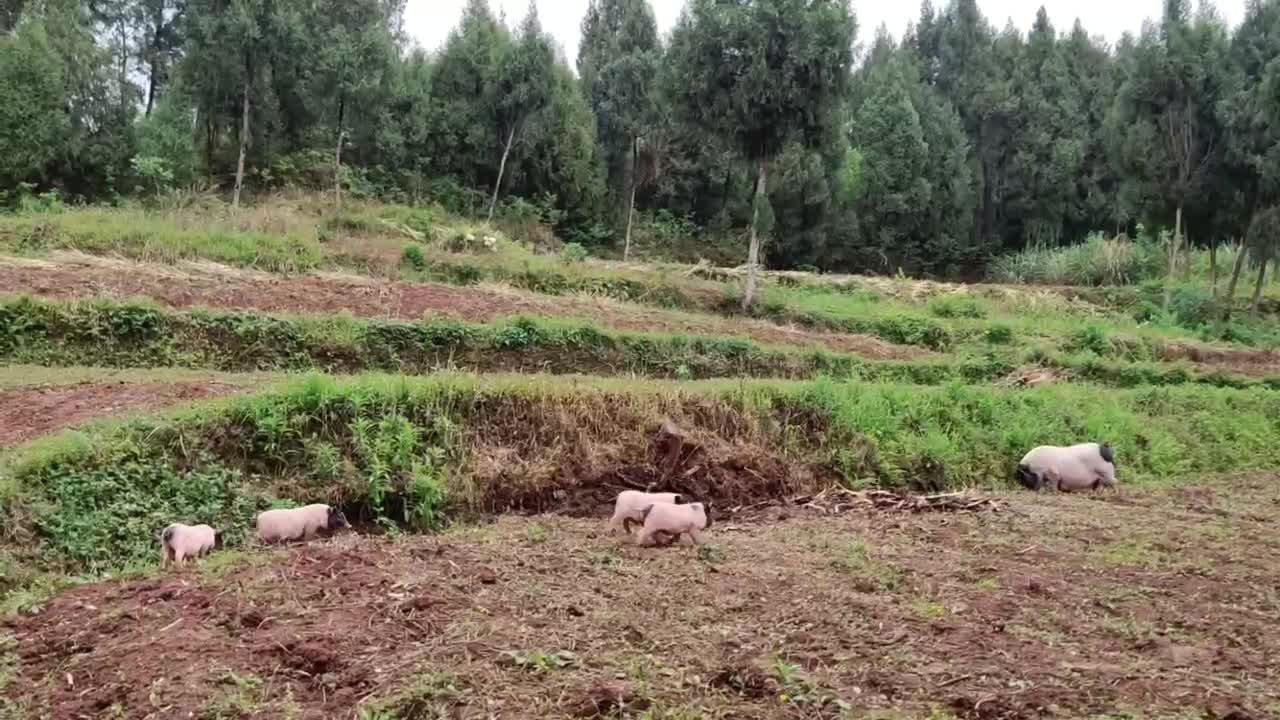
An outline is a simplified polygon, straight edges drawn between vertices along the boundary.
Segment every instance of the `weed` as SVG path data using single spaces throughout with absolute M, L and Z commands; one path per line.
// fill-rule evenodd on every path
M 405 690 L 386 700 L 369 702 L 359 707 L 357 716 L 359 720 L 445 720 L 454 716 L 453 709 L 465 703 L 469 692 L 453 674 L 432 672 L 418 675 Z
M 927 620 L 936 620 L 946 616 L 948 611 L 945 605 L 939 602 L 922 599 L 918 599 L 912 603 L 912 610 L 920 617 Z
M 816 687 L 804 677 L 799 666 L 779 656 L 774 661 L 771 669 L 773 678 L 779 689 L 778 701 L 785 705 L 823 707 L 828 705 L 839 711 L 848 711 L 853 707 L 835 695 Z
M 578 662 L 577 656 L 573 653 L 565 651 L 551 651 L 539 649 L 506 651 L 502 654 L 513 666 L 526 671 L 538 673 L 544 673 L 576 666 Z
M 420 271 L 425 271 L 429 263 L 423 247 L 416 243 L 409 243 L 403 248 L 402 258 L 403 262 L 415 270 Z
M 579 263 L 584 261 L 587 257 L 587 251 L 581 244 L 572 242 L 564 245 L 561 251 L 560 256 L 563 261 L 567 263 Z
M 998 579 L 993 577 L 983 577 L 976 582 L 976 586 L 981 589 L 988 591 L 996 591 L 1000 589 L 1001 585 Z
M 526 540 L 531 544 L 546 544 L 549 534 L 545 528 L 539 525 L 534 525 L 526 529 Z
M 698 545 L 695 555 L 698 561 L 708 564 L 717 564 L 725 562 L 727 558 L 726 552 L 717 546 L 706 544 Z
M 596 567 L 608 570 L 615 570 L 621 567 L 623 562 L 623 558 L 617 549 L 610 548 L 608 550 L 593 552 L 590 557 L 591 564 Z
M 222 677 L 220 682 L 223 687 L 220 697 L 209 701 L 196 711 L 195 716 L 198 720 L 237 720 L 255 714 L 263 701 L 262 692 L 262 680 L 254 674 L 240 674 L 230 671 Z
M 867 547 L 863 542 L 859 541 L 847 546 L 842 553 L 832 561 L 832 566 L 853 577 L 855 589 L 864 592 L 876 592 L 882 590 L 892 591 L 898 586 L 900 579 L 900 572 L 891 565 L 876 560 L 871 557 Z

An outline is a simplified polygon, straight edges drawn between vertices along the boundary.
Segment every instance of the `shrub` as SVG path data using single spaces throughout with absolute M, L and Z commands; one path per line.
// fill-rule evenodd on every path
M 427 258 L 424 249 L 420 244 L 414 243 L 409 243 L 404 248 L 402 256 L 402 261 L 414 269 L 420 271 L 426 270 L 428 266 Z
M 986 317 L 986 312 L 975 297 L 949 295 L 934 297 L 929 301 L 928 306 L 930 313 L 939 318 L 965 318 L 978 319 Z
M 562 249 L 560 255 L 561 259 L 567 263 L 576 263 L 584 261 L 587 256 L 587 251 L 580 243 L 568 243 Z

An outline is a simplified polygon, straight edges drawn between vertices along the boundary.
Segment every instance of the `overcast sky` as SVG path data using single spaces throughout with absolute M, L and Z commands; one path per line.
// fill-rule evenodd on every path
M 1162 0 L 1043 0 L 1052 21 L 1060 32 L 1068 31 L 1078 16 L 1091 34 L 1102 34 L 1112 43 L 1126 30 L 1138 31 L 1145 17 L 1159 17 Z M 443 44 L 449 32 L 458 22 L 465 0 L 407 0 L 406 28 L 425 49 L 434 50 Z M 918 17 L 920 2 L 916 0 L 852 0 L 859 25 L 858 42 L 865 45 L 874 37 L 875 29 L 882 23 L 886 24 L 893 35 L 899 38 L 906 25 Z M 588 0 L 536 0 L 543 26 L 559 40 L 571 65 L 576 57 L 580 25 Z M 1002 29 L 1009 19 L 1025 31 L 1032 23 L 1040 3 L 1030 0 L 978 0 L 983 12 L 997 29 Z M 686 0 L 652 0 L 660 30 L 666 33 L 675 22 Z M 526 12 L 529 0 L 489 0 L 495 11 L 503 9 L 510 24 L 514 25 Z M 1218 0 L 1217 7 L 1230 24 L 1235 25 L 1242 17 L 1245 0 Z M 945 7 L 947 0 L 934 0 L 934 7 Z

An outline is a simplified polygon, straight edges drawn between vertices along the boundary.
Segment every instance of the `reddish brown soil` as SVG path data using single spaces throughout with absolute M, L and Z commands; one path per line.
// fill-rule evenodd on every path
M 9 447 L 92 419 L 130 412 L 163 408 L 181 403 L 230 393 L 242 389 L 243 385 L 215 382 L 177 382 L 171 383 L 114 381 L 81 383 L 72 385 L 42 385 L 0 389 L 0 447 Z
M 51 717 L 249 717 L 352 718 L 360 708 L 392 702 L 402 717 L 481 718 L 630 717 L 646 707 L 655 718 L 1040 717 L 1263 718 L 1280 715 L 1280 535 L 1280 484 L 1274 476 L 1237 479 L 1198 490 L 1137 491 L 1092 497 L 1018 495 L 1004 514 L 907 515 L 856 511 L 833 517 L 789 506 L 715 523 L 706 548 L 642 549 L 605 534 L 602 521 L 556 517 L 504 518 L 492 525 L 460 527 L 441 536 L 394 539 L 344 536 L 302 547 L 215 557 L 199 569 L 75 587 L 50 601 L 38 615 L 9 620 L 14 679 L 6 692 L 13 701 Z
M 699 335 L 746 335 L 762 343 L 825 348 L 880 359 L 907 359 L 929 354 L 919 349 L 894 345 L 868 336 L 816 332 L 766 322 L 684 314 L 581 296 L 553 297 L 512 290 L 454 286 L 432 283 L 406 283 L 362 276 L 322 274 L 288 276 L 219 270 L 205 266 L 170 267 L 63 254 L 53 261 L 0 258 L 0 291 L 66 299 L 96 295 L 124 297 L 146 296 L 173 307 L 200 306 L 251 309 L 276 312 L 333 312 L 345 309 L 358 316 L 418 319 L 428 315 L 450 315 L 473 321 L 487 321 L 516 314 L 583 318 L 623 330 L 658 331 Z

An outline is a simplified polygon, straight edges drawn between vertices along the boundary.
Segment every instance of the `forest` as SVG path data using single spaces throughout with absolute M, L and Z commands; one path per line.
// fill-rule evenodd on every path
M 412 203 L 429 201 L 470 216 L 534 213 L 563 239 L 604 254 L 640 252 L 734 264 L 758 261 L 770 267 L 974 278 L 1003 255 L 1080 243 L 1092 233 L 1159 237 L 1173 248 L 1245 244 L 1264 273 L 1280 238 L 1280 0 L 1250 0 L 1242 24 L 1230 28 L 1209 3 L 1165 0 L 1162 14 L 1110 45 L 1079 23 L 1058 25 L 1041 7 L 1029 32 L 985 18 L 975 0 L 953 0 L 940 9 L 925 0 L 917 20 L 904 30 L 859 28 L 849 0 L 689 0 L 673 31 L 660 34 L 648 0 L 590 0 L 577 58 L 569 58 L 539 21 L 535 2 L 518 21 L 498 16 L 485 0 L 471 0 L 442 48 L 418 48 L 403 26 L 404 0 L 6 0 L 0 8 L 0 206 L 12 209 L 48 203 L 146 203 L 182 191 L 220 193 L 231 202 L 289 187 Z

